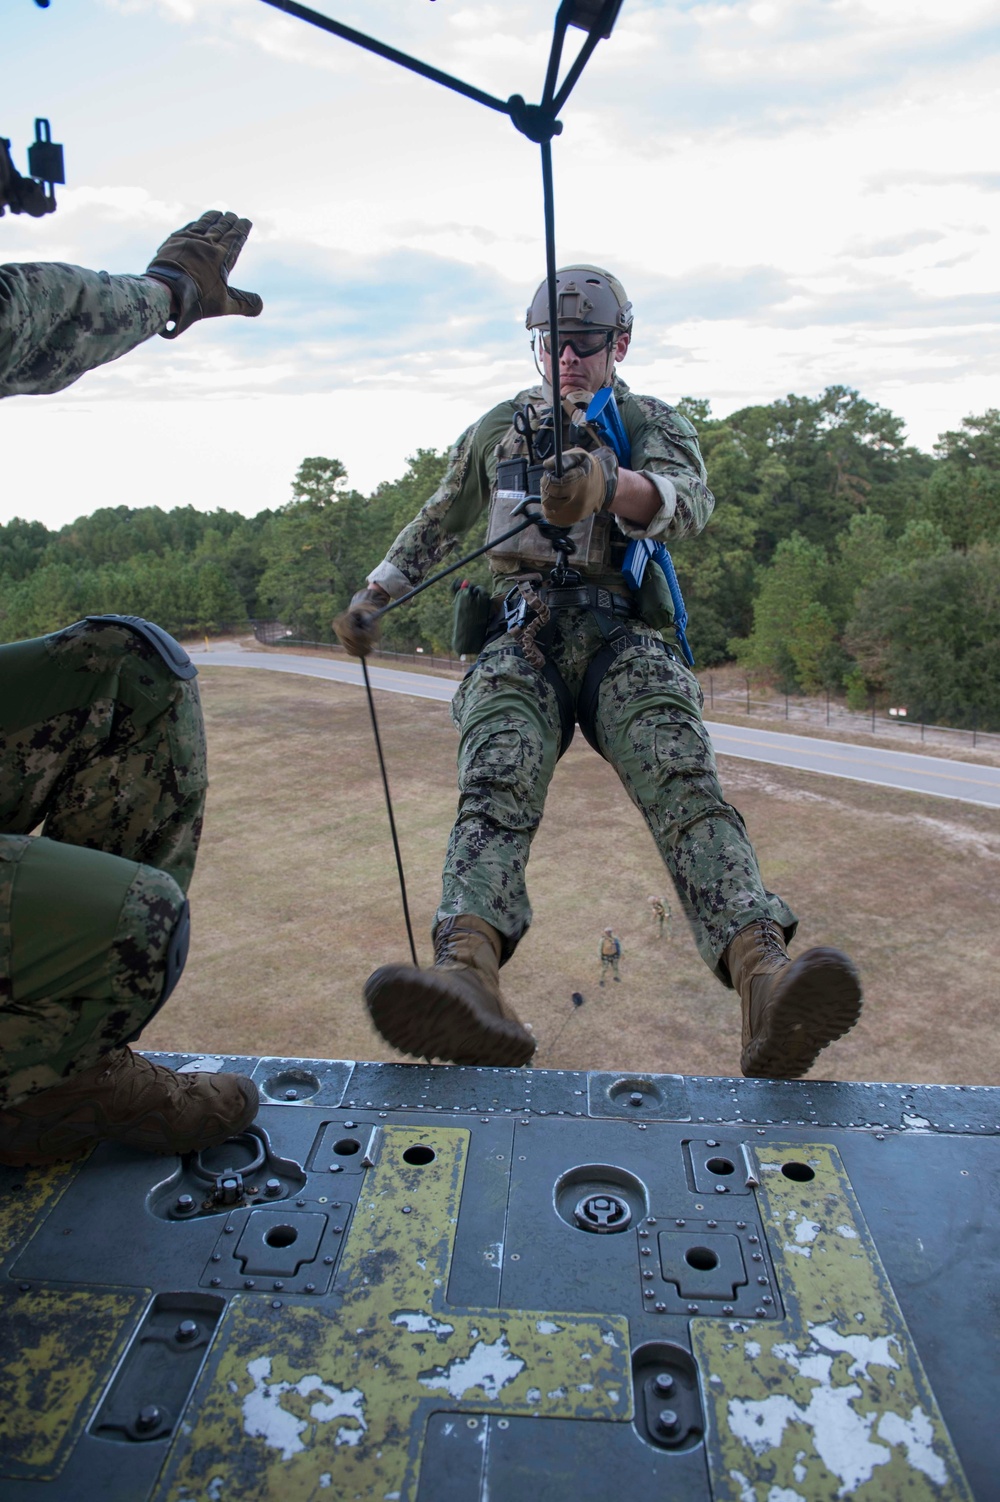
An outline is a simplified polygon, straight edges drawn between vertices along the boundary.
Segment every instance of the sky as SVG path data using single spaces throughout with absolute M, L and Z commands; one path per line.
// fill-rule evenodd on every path
M 539 151 L 502 116 L 252 0 L 53 0 L 46 11 L 25 0 L 4 0 L 1 128 L 22 171 L 36 116 L 47 116 L 65 149 L 68 181 L 53 217 L 0 219 L 0 261 L 59 260 L 113 272 L 141 272 L 166 234 L 210 207 L 233 209 L 255 224 L 232 281 L 264 296 L 262 317 L 201 322 L 175 341 L 153 340 L 58 395 L 9 398 L 0 405 L 0 523 L 17 515 L 59 526 L 102 505 L 221 506 L 248 514 L 287 503 L 294 471 L 307 454 L 339 457 L 361 491 L 398 476 L 417 447 L 446 448 L 470 421 L 533 378 L 523 314 L 545 267 Z M 998 9 L 985 0 L 625 0 L 611 39 L 601 42 L 561 115 L 565 129 L 553 143 L 558 261 L 605 264 L 621 277 L 636 308 L 635 338 L 622 374 L 632 387 L 671 401 L 685 395 L 708 399 L 713 414 L 844 383 L 900 415 L 912 444 L 929 451 L 939 433 L 1000 402 Z M 540 97 L 557 0 L 316 0 L 317 8 L 499 96 Z M 570 57 L 584 33 L 570 31 Z

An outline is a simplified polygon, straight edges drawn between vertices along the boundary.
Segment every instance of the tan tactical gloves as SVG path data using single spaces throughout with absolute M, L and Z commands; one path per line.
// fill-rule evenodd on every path
M 600 447 L 591 453 L 581 448 L 571 448 L 563 453 L 563 475 L 557 479 L 554 474 L 554 457 L 545 461 L 541 485 L 542 510 L 546 520 L 556 525 L 567 527 L 608 507 L 614 498 L 618 479 L 618 461 L 609 447 Z
M 195 221 L 174 232 L 159 248 L 146 274 L 166 284 L 172 290 L 175 310 L 172 329 L 163 331 L 163 337 L 174 338 L 200 319 L 234 314 L 256 318 L 264 305 L 259 295 L 229 287 L 228 274 L 235 264 L 252 226 L 249 220 L 237 217 L 234 213 L 210 210 Z
M 389 595 L 377 585 L 366 588 L 354 595 L 348 608 L 333 620 L 333 627 L 345 650 L 351 655 L 362 657 L 368 655 L 376 644 L 379 634 L 379 613 L 390 601 Z

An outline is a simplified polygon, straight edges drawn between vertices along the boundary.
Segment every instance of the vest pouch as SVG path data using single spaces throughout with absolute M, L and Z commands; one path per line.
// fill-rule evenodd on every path
M 491 597 L 488 591 L 478 585 L 465 581 L 455 592 L 453 615 L 452 650 L 456 656 L 478 656 L 485 643 L 491 612 Z
M 675 618 L 674 607 L 667 581 L 662 569 L 654 559 L 650 559 L 644 571 L 638 594 L 637 604 L 640 616 L 646 624 L 656 630 L 663 630 L 673 626 Z

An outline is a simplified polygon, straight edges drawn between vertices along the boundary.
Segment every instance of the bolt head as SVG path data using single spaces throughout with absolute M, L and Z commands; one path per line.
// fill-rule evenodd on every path
M 673 1376 L 667 1372 L 661 1372 L 656 1375 L 655 1380 L 655 1384 L 656 1390 L 660 1393 L 666 1393 L 671 1392 L 675 1384 Z
M 175 1333 L 177 1341 L 189 1342 L 195 1339 L 200 1332 L 198 1324 L 194 1320 L 186 1319 L 180 1322 Z
M 667 1435 L 672 1435 L 676 1433 L 679 1427 L 679 1422 L 678 1417 L 675 1411 L 669 1409 L 665 1409 L 660 1411 L 657 1417 L 657 1426 L 660 1431 Z
M 148 1432 L 158 1427 L 163 1421 L 162 1411 L 155 1405 L 147 1405 L 140 1410 L 135 1419 L 135 1428 L 143 1432 Z

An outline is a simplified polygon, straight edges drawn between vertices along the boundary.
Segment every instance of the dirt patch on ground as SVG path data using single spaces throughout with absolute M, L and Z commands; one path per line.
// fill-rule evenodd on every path
M 143 1035 L 144 1048 L 381 1060 L 397 1058 L 371 1029 L 360 997 L 363 981 L 376 965 L 408 956 L 384 803 L 364 697 L 354 686 L 206 664 L 200 678 L 208 725 L 212 784 L 203 846 L 191 894 L 195 934 L 185 976 L 164 1012 Z M 827 1078 L 1000 1085 L 996 938 L 1000 811 L 721 757 L 722 784 L 749 824 L 767 884 L 789 900 L 802 920 L 794 948 L 832 942 L 854 955 L 865 981 L 866 1009 L 858 1028 L 822 1055 L 815 1074 Z M 739 1071 L 739 1008 L 734 996 L 709 974 L 694 949 L 650 837 L 613 773 L 578 736 L 557 770 L 529 870 L 535 923 L 504 973 L 505 990 L 539 1037 L 541 1067 L 731 1075 Z M 439 897 L 440 866 L 455 805 L 455 734 L 446 705 L 379 692 L 377 702 L 420 957 L 430 959 L 429 923 Z M 623 939 L 621 981 L 599 988 L 598 940 L 609 924 Z M 647 901 L 654 892 L 668 895 L 675 913 L 670 936 L 659 940 Z

